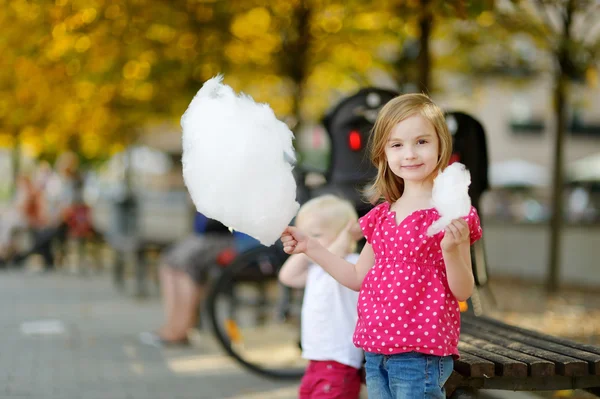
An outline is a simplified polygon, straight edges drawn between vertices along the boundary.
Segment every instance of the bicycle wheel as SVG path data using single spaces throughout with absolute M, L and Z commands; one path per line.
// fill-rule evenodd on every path
M 239 255 L 222 273 L 213 284 L 207 298 L 207 308 L 214 335 L 227 353 L 248 370 L 268 378 L 289 380 L 298 379 L 303 375 L 307 363 L 302 358 L 299 344 L 300 330 L 300 315 L 302 292 L 298 290 L 288 290 L 278 283 L 277 274 L 287 255 L 278 247 L 258 247 Z

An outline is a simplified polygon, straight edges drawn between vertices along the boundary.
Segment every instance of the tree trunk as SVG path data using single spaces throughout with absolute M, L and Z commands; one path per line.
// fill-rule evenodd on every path
M 563 201 L 563 144 L 565 132 L 567 88 L 565 76 L 558 76 L 556 80 L 554 92 L 555 134 L 552 197 L 552 212 L 550 224 L 549 263 L 549 267 L 547 279 L 547 291 L 554 292 L 558 290 L 559 282 L 559 275 L 561 251 L 561 242 L 560 237 L 563 221 L 562 209 Z
M 294 12 L 294 19 L 296 26 L 295 39 L 289 42 L 287 47 L 283 53 L 286 54 L 287 62 L 286 74 L 291 78 L 294 84 L 294 95 L 292 109 L 292 115 L 294 119 L 294 125 L 292 129 L 297 131 L 301 118 L 301 103 L 303 95 L 303 85 L 306 77 L 308 61 L 307 59 L 310 40 L 310 35 L 309 26 L 311 14 L 310 10 L 303 0 L 301 1 Z
M 552 200 L 552 212 L 550 226 L 549 259 L 549 267 L 546 285 L 547 290 L 551 292 L 557 291 L 559 287 L 560 264 L 561 254 L 561 233 L 563 222 L 563 146 L 566 124 L 568 89 L 568 72 L 570 52 L 569 45 L 571 38 L 570 30 L 573 13 L 575 8 L 574 0 L 570 0 L 566 5 L 563 22 L 562 40 L 558 52 L 556 61 L 555 84 L 554 93 L 555 133 Z
M 419 91 L 426 94 L 429 93 L 430 85 L 431 65 L 430 42 L 433 24 L 433 15 L 431 12 L 430 6 L 431 0 L 421 0 L 422 13 L 419 20 L 420 32 L 419 42 L 420 46 L 417 62 L 419 80 L 418 83 Z

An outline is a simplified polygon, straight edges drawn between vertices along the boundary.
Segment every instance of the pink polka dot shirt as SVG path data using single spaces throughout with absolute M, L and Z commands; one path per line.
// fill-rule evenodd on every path
M 364 235 L 373 248 L 375 259 L 374 265 L 364 278 L 358 300 L 358 319 L 353 338 L 354 345 L 369 353 L 394 354 L 409 352 L 417 352 L 439 356 L 451 355 L 458 357 L 458 343 L 460 331 L 460 314 L 458 302 L 449 289 L 440 243 L 443 236 L 443 231 L 429 238 L 426 233 L 427 228 L 440 216 L 434 208 L 415 211 L 397 225 L 395 212 L 390 210 L 390 204 L 386 202 L 377 206 L 359 220 Z M 471 244 L 478 240 L 482 234 L 480 222 L 474 207 L 465 219 L 469 225 Z

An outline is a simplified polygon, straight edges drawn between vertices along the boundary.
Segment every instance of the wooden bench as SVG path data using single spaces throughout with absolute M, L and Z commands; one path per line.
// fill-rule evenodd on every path
M 487 317 L 479 317 L 469 314 L 463 314 L 459 349 L 461 356 L 455 363 L 454 372 L 446 384 L 447 394 L 450 398 L 461 399 L 476 398 L 478 389 L 490 389 L 520 391 L 529 391 L 583 389 L 600 397 L 600 347 L 579 343 L 513 326 Z

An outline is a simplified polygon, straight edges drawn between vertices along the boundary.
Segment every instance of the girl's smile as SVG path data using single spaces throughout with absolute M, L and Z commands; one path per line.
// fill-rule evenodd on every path
M 416 169 L 424 165 L 424 164 L 420 163 L 422 164 L 410 165 L 403 165 L 402 168 L 411 170 Z

